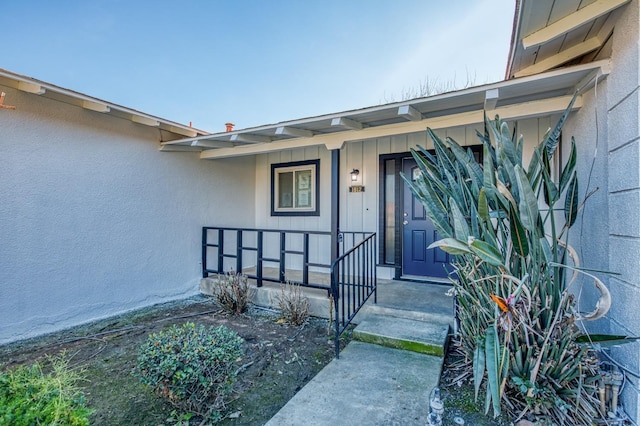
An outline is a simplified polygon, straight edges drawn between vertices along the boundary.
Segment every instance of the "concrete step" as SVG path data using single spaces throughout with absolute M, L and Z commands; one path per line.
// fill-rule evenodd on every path
M 387 347 L 443 357 L 445 353 L 448 340 L 450 325 L 446 318 L 441 318 L 431 321 L 425 321 L 388 315 L 368 315 L 362 319 L 353 332 L 353 338 L 358 341 L 375 344 Z
M 377 304 L 367 303 L 361 310 L 356 317 L 355 324 L 359 323 L 367 317 L 374 316 L 388 316 L 407 319 L 429 323 L 433 322 L 440 323 L 446 323 L 453 327 L 454 316 L 449 312 L 445 313 L 439 312 L 436 309 L 420 310 L 409 308 L 388 307 L 381 303 Z

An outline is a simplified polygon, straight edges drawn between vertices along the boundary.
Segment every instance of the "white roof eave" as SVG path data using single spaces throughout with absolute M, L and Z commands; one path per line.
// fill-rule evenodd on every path
M 0 83 L 25 92 L 59 101 L 93 111 L 110 115 L 139 124 L 158 128 L 174 134 L 174 137 L 194 137 L 207 135 L 210 133 L 142 112 L 67 89 L 36 79 L 6 70 L 0 68 Z
M 161 150 L 172 150 L 180 146 L 185 148 L 202 150 L 201 158 L 210 159 L 249 155 L 308 146 L 324 145 L 329 149 L 340 148 L 344 142 L 421 131 L 428 127 L 441 128 L 482 122 L 485 112 L 489 115 L 497 114 L 505 118 L 516 119 L 554 113 L 564 110 L 575 91 L 593 83 L 594 78 L 604 78 L 609 72 L 609 61 L 605 60 L 556 70 L 536 75 L 508 80 L 427 97 L 365 108 L 288 121 L 244 129 L 189 138 L 163 143 Z M 281 128 L 291 128 L 307 131 L 310 136 L 290 137 Z M 375 125 L 365 120 L 374 115 L 376 120 L 387 119 L 389 124 Z M 575 108 L 582 104 L 577 102 Z

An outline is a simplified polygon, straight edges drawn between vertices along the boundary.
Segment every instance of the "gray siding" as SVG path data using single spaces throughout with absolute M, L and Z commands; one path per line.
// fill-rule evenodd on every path
M 621 274 L 610 278 L 609 282 L 614 304 L 609 314 L 611 331 L 636 336 L 640 335 L 640 282 L 640 236 L 638 232 L 640 225 L 640 118 L 639 110 L 640 100 L 640 82 L 640 8 L 638 0 L 634 0 L 628 5 L 616 26 L 612 44 L 612 71 L 608 80 L 606 101 L 600 101 L 606 105 L 607 127 L 606 131 L 608 144 L 602 148 L 603 155 L 607 155 L 609 175 L 608 185 L 602 187 L 608 192 L 609 236 L 608 262 L 610 270 Z M 615 348 L 611 353 L 637 375 L 640 371 L 640 356 L 638 343 Z M 622 400 L 628 413 L 637 421 L 640 417 L 640 396 L 637 379 L 627 375 L 632 384 L 626 387 Z

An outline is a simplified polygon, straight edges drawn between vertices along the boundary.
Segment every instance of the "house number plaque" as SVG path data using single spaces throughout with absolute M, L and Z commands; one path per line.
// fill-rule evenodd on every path
M 349 187 L 349 192 L 354 193 L 366 192 L 365 191 L 365 187 L 361 185 L 354 185 Z

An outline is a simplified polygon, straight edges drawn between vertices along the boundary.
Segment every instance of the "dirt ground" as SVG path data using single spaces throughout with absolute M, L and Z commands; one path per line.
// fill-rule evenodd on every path
M 244 315 L 232 315 L 222 312 L 214 303 L 212 298 L 198 296 L 184 301 L 164 304 L 46 336 L 0 347 L 0 364 L 3 369 L 45 360 L 47 355 L 55 355 L 65 350 L 71 366 L 83 369 L 86 381 L 81 384 L 88 404 L 95 411 L 91 419 L 91 425 L 153 425 L 174 424 L 176 417 L 173 408 L 142 385 L 134 374 L 138 349 L 150 333 L 159 331 L 172 324 L 181 324 L 188 321 L 206 325 L 224 325 L 244 338 L 244 356 L 238 365 L 242 367 L 234 391 L 234 400 L 227 406 L 227 418 L 221 423 L 228 425 L 262 425 L 274 415 L 288 400 L 334 357 L 333 339 L 327 319 L 310 318 L 305 325 L 297 327 L 281 323 L 277 312 L 253 307 Z M 346 344 L 348 337 L 341 344 Z
M 463 368 L 464 355 L 456 349 L 456 343 L 453 339 L 448 348 L 439 385 L 441 393 L 441 398 L 445 408 L 445 414 L 443 420 L 443 425 L 457 425 L 456 421 L 458 417 L 464 420 L 464 424 L 470 425 L 505 426 L 514 424 L 503 416 L 496 419 L 484 414 L 485 396 L 486 388 L 482 387 L 477 401 L 475 401 L 475 393 L 472 375 L 468 369 Z

